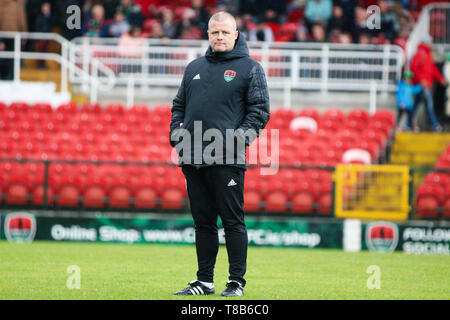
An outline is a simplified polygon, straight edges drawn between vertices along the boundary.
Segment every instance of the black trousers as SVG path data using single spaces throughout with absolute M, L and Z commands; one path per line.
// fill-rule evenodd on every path
M 224 229 L 229 266 L 229 280 L 239 281 L 244 287 L 246 282 L 244 278 L 246 268 L 247 248 L 248 244 L 247 231 L 244 220 L 243 203 L 244 179 L 245 171 L 237 167 L 229 166 L 211 166 L 198 169 L 192 166 L 183 166 L 182 170 L 186 178 L 187 188 L 193 219 L 195 224 L 196 246 L 198 264 L 197 279 L 206 282 L 213 282 L 214 274 L 214 268 L 219 247 L 217 220 L 219 215 Z

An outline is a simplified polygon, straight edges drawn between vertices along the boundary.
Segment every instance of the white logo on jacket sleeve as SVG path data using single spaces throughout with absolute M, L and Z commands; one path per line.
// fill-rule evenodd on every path
M 231 179 L 228 184 L 227 186 L 234 186 L 238 184 L 233 180 L 235 179 Z
M 200 79 L 200 74 L 197 74 L 193 79 L 193 80 Z

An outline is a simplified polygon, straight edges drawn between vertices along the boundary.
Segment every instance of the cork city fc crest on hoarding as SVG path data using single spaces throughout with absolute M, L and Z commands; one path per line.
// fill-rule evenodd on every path
M 385 252 L 392 252 L 397 248 L 399 234 L 397 225 L 390 222 L 383 222 L 375 222 L 371 223 L 367 226 L 365 234 L 365 238 L 367 246 L 370 251 Z
M 4 222 L 4 231 L 6 239 L 10 242 L 30 242 L 34 239 L 36 232 L 36 222 L 35 218 L 32 214 L 24 212 L 17 212 L 6 215 Z

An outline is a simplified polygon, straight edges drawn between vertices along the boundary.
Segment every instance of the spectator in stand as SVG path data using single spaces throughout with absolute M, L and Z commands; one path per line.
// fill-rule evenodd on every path
M 400 25 L 397 16 L 394 11 L 391 10 L 387 1 L 385 0 L 378 0 L 377 4 L 380 9 L 380 20 L 381 28 L 379 32 L 383 37 L 383 38 L 391 43 L 393 43 L 400 29 Z
M 337 6 L 341 7 L 343 12 L 343 18 L 344 22 L 343 25 L 342 32 L 350 32 L 352 31 L 352 27 L 355 20 L 355 8 L 358 4 L 358 0 L 334 0 L 334 5 Z
M 174 38 L 176 37 L 177 29 L 177 25 L 175 21 L 174 20 L 174 14 L 172 10 L 168 8 L 164 8 L 161 12 L 161 24 L 164 34 L 167 38 Z
M 404 9 L 401 9 L 396 11 L 400 27 L 399 31 L 397 35 L 399 37 L 409 37 L 410 34 L 414 28 L 415 24 L 414 18 L 411 16 L 410 12 Z
M 154 22 L 151 28 L 151 32 L 149 38 L 156 39 L 168 39 L 166 35 L 164 33 L 161 23 L 157 22 Z
M 208 27 L 209 15 L 208 11 L 204 8 L 204 1 L 202 0 L 192 0 L 191 5 L 193 12 L 194 13 L 192 18 L 191 19 L 191 23 L 201 30 L 203 32 L 203 36 L 206 40 L 207 36 L 207 31 Z
M 272 1 L 268 0 L 263 3 L 265 20 L 268 22 L 273 22 L 278 24 L 282 24 L 286 21 L 287 5 L 285 0 Z
M 225 11 L 235 16 L 239 15 L 239 8 L 241 0 L 218 0 L 216 6 L 217 7 L 224 7 L 220 9 L 223 11 Z M 214 13 L 210 12 L 211 16 Z
M 247 42 L 249 39 L 249 31 L 246 24 L 241 16 L 237 16 L 235 17 L 237 30 L 238 30 L 240 35 L 244 37 Z
M 178 26 L 177 34 L 177 38 L 180 39 L 189 39 L 198 40 L 203 39 L 203 31 L 192 23 L 191 20 L 194 17 L 195 13 L 192 9 L 193 8 L 188 8 L 183 11 L 181 21 Z
M 334 30 L 338 30 L 340 34 L 341 33 L 344 32 L 345 26 L 345 21 L 343 13 L 343 9 L 339 6 L 335 5 L 334 7 L 333 5 L 332 15 L 327 26 L 327 31 L 330 35 Z
M 403 129 L 400 126 L 403 114 L 406 113 L 407 117 L 406 130 L 413 130 L 413 122 L 414 110 L 413 105 L 414 97 L 421 92 L 422 88 L 420 84 L 413 85 L 411 79 L 412 81 L 413 73 L 407 69 L 404 74 L 404 80 L 399 81 L 397 88 L 397 130 L 400 131 Z
M 308 0 L 305 10 L 305 21 L 306 25 L 312 34 L 312 26 L 317 24 L 321 24 L 326 26 L 332 15 L 332 0 Z
M 265 10 L 265 9 L 260 0 L 240 0 L 239 12 L 241 15 L 250 14 L 250 15 L 255 17 L 259 17 L 264 14 Z
M 261 19 L 258 23 L 255 28 L 250 31 L 249 37 L 249 41 L 256 41 L 273 42 L 274 38 L 273 32 L 271 28 L 270 27 L 266 25 L 265 19 Z
M 0 0 L 0 31 L 11 31 L 26 32 L 28 29 L 25 11 L 23 5 L 17 1 L 13 0 Z M 7 80 L 12 80 L 14 76 L 13 71 L 14 64 L 13 59 L 0 58 L 0 79 Z M 0 51 L 14 51 L 14 39 L 9 38 L 1 39 L 0 37 Z
M 341 33 L 339 36 L 339 43 L 344 44 L 349 44 L 353 43 L 353 41 L 352 37 L 350 33 Z
M 141 8 L 139 4 L 135 4 L 133 0 L 121 0 L 119 5 L 117 7 L 116 11 L 122 11 L 124 14 L 128 22 L 131 26 L 137 26 L 141 28 L 142 28 L 143 22 L 143 16 L 141 12 Z
M 91 12 L 91 17 L 88 21 L 84 28 L 84 33 L 83 31 L 84 36 L 93 37 L 104 37 L 108 36 L 109 31 L 109 27 L 104 18 L 104 9 L 101 4 L 97 4 L 92 7 Z
M 114 23 L 110 26 L 109 31 L 110 35 L 113 37 L 119 37 L 123 34 L 130 31 L 131 26 L 130 25 L 126 19 L 124 13 L 121 11 L 117 11 L 114 17 Z
M 410 69 L 414 75 L 412 82 L 415 84 L 420 84 L 422 87 L 422 91 L 416 97 L 414 104 L 414 111 L 417 111 L 420 103 L 424 100 L 426 109 L 425 109 L 428 115 L 430 123 L 435 131 L 442 131 L 442 127 L 439 123 L 435 114 L 432 92 L 433 85 L 436 78 L 443 86 L 447 86 L 447 82 L 435 64 L 431 53 L 432 49 L 432 37 L 428 35 L 422 41 L 419 45 L 417 51 L 411 60 L 410 65 Z
M 303 25 L 300 25 L 300 26 L 296 31 L 292 40 L 292 42 L 308 42 L 309 40 L 309 36 L 307 28 Z
M 360 44 L 367 45 L 371 44 L 371 38 L 369 34 L 365 33 L 361 33 L 359 36 L 358 43 Z
M 331 30 L 328 34 L 328 38 L 331 43 L 340 43 L 341 41 L 341 39 L 342 33 L 340 29 L 334 28 L 336 29 Z
M 51 13 L 51 6 L 49 2 L 44 2 L 41 6 L 41 13 L 36 17 L 35 24 L 35 31 L 38 32 L 47 33 L 51 32 L 52 24 L 53 26 L 53 21 Z M 35 50 L 38 52 L 48 52 L 49 40 L 37 40 Z M 40 70 L 45 68 L 45 60 L 37 60 L 37 66 Z
M 312 27 L 312 38 L 313 42 L 327 42 L 325 27 L 321 24 L 314 24 Z
M 355 9 L 355 22 L 354 20 L 352 31 L 353 41 L 359 43 L 359 39 L 362 34 L 366 34 L 367 35 L 371 38 L 375 35 L 375 31 L 368 28 L 367 24 L 366 9 L 360 6 L 356 6 Z

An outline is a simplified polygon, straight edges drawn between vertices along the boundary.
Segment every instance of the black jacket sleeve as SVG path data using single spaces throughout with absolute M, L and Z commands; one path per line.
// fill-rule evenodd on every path
M 172 116 L 170 126 L 170 132 L 169 137 L 171 146 L 174 147 L 178 142 L 179 137 L 178 137 L 176 130 L 180 128 L 182 123 L 184 119 L 185 111 L 186 100 L 185 85 L 186 73 L 185 71 L 181 84 L 175 97 L 173 100 L 173 105 L 171 110 Z
M 264 71 L 261 65 L 258 62 L 251 70 L 249 78 L 249 84 L 246 97 L 246 115 L 239 128 L 244 130 L 244 132 L 250 129 L 254 130 L 256 134 L 255 138 L 259 136 L 260 130 L 264 129 L 270 117 L 270 108 L 268 88 Z M 254 141 L 247 136 L 245 141 L 246 145 L 250 145 Z

